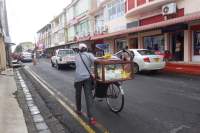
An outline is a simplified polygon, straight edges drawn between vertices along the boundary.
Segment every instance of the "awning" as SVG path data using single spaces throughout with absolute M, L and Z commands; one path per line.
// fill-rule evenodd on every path
M 80 38 L 77 40 L 76 41 L 77 43 L 80 42 L 88 41 L 92 38 L 90 36 L 86 36 L 88 37 Z
M 181 23 L 185 23 L 195 20 L 199 20 L 200 18 L 200 12 L 195 12 L 197 13 L 188 14 L 190 15 L 185 15 L 185 16 L 172 19 L 156 23 L 142 26 L 132 28 L 124 30 L 122 30 L 120 31 L 107 34 L 95 36 L 91 37 L 91 40 L 95 40 L 99 39 L 106 38 L 114 36 L 126 34 L 131 33 L 143 31 L 148 30 L 155 29 L 167 26 Z
M 187 30 L 188 28 L 188 24 L 180 23 L 181 24 L 177 24 L 164 27 L 161 28 L 162 32 L 163 33 L 174 32 L 180 30 Z
M 62 45 L 58 45 L 46 48 L 47 49 L 52 49 L 60 47 L 63 47 L 71 44 L 75 44 L 77 42 L 73 41 L 72 42 L 68 42 L 68 43 Z

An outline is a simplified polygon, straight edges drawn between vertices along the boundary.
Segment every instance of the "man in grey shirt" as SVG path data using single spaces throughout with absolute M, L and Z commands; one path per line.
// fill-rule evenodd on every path
M 81 114 L 81 97 L 82 87 L 84 90 L 85 98 L 87 109 L 87 114 L 89 119 L 89 123 L 91 124 L 95 124 L 96 123 L 96 119 L 94 118 L 92 114 L 93 110 L 93 106 L 92 91 L 92 80 L 90 76 L 91 72 L 91 67 L 94 62 L 95 58 L 96 59 L 92 53 L 88 53 L 87 51 L 87 47 L 85 44 L 81 43 L 80 45 L 79 43 L 79 51 L 80 51 L 75 58 L 76 64 L 75 78 L 75 82 L 74 86 L 76 90 L 76 94 L 75 99 L 76 97 L 76 103 L 77 113 L 80 114 Z M 82 60 L 81 58 L 82 56 Z

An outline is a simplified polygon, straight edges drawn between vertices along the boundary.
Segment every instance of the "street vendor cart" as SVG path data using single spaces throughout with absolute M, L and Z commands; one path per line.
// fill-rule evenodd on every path
M 128 80 L 130 80 L 134 78 L 133 66 L 133 62 L 131 61 L 123 61 L 119 59 L 114 59 L 112 58 L 108 59 L 102 58 L 100 58 L 96 60 L 94 64 L 94 72 L 95 82 L 93 92 L 93 97 L 101 98 L 105 98 L 108 106 L 111 110 L 112 111 L 116 113 L 120 112 L 123 109 L 124 105 L 124 91 L 122 87 L 122 82 Z

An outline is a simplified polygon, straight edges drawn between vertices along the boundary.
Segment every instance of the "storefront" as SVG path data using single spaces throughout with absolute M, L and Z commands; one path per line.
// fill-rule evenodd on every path
M 192 51 L 192 61 L 196 62 L 200 62 L 200 25 L 195 25 L 197 26 L 193 26 L 192 29 L 194 29 L 193 32 L 193 36 Z
M 184 31 L 176 31 L 178 32 L 173 32 L 169 35 L 171 35 L 171 48 L 170 50 L 172 54 L 172 60 L 177 61 L 184 61 Z
M 168 41 L 168 49 L 170 52 L 172 56 L 171 58 L 173 58 L 170 60 L 175 61 L 184 61 L 184 47 L 186 43 L 187 42 L 183 42 L 185 41 L 184 35 L 185 37 L 184 32 L 184 30 L 188 30 L 188 24 L 180 23 L 181 24 L 170 25 L 172 26 L 167 26 L 162 28 L 162 33 L 167 33 L 169 36 L 169 40 L 165 40 Z M 186 52 L 185 54 L 187 54 Z
M 138 47 L 138 36 L 137 35 L 135 36 L 130 36 L 128 40 L 129 40 L 128 45 L 129 48 L 132 49 L 137 49 Z
M 155 35 L 153 36 L 148 36 L 144 37 L 144 48 L 147 49 L 156 51 L 160 53 L 164 53 L 165 49 L 163 48 L 165 48 L 164 45 L 164 35 Z

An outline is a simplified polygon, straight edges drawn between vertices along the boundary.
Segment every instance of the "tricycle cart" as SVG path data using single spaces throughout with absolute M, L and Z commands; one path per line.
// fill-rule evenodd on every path
M 105 98 L 108 106 L 111 110 L 112 111 L 116 113 L 120 112 L 123 109 L 124 105 L 124 91 L 122 87 L 122 82 L 126 80 L 130 80 L 133 79 L 134 75 L 133 68 L 133 62 L 129 61 L 124 61 L 117 59 L 103 59 L 103 58 L 95 61 L 94 65 L 94 69 L 95 81 L 93 92 L 93 97 L 101 98 Z

